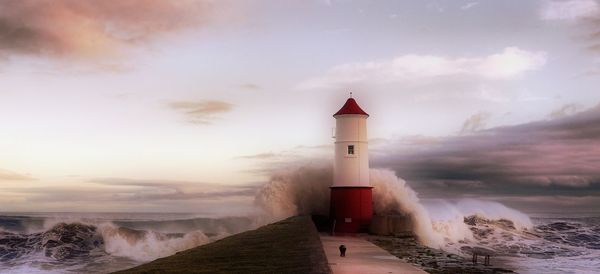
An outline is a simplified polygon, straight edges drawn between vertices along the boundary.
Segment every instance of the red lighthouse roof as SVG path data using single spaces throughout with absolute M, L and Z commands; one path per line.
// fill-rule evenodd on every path
M 368 115 L 365 111 L 364 112 L 353 98 L 349 98 L 340 110 L 333 115 L 334 117 L 338 115 L 351 114 Z

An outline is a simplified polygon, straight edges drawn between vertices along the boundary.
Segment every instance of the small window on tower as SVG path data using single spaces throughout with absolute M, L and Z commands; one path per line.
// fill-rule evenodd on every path
M 356 154 L 354 152 L 354 145 L 348 145 L 348 155 L 352 155 Z

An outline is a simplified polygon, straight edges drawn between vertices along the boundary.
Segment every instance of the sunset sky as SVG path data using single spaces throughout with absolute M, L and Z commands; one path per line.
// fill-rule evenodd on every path
M 340 108 L 351 90 L 359 104 L 371 115 L 368 121 L 372 167 L 393 169 L 426 199 L 473 197 L 497 201 L 528 211 L 555 209 L 579 211 L 600 208 L 600 2 L 594 0 L 530 1 L 194 1 L 127 0 L 111 1 L 47 0 L 0 0 L 0 211 L 99 211 L 198 212 L 204 214 L 226 214 L 250 208 L 257 186 L 267 181 L 272 170 L 309 162 L 327 163 L 333 157 L 332 114 Z

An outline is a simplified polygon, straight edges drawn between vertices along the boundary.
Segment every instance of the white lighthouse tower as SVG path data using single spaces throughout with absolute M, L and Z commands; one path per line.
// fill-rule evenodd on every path
M 370 115 L 363 111 L 353 98 L 349 98 L 340 110 L 333 115 L 336 120 L 334 171 L 334 177 L 331 192 L 330 217 L 334 224 L 334 231 L 353 233 L 367 231 L 372 217 L 372 189 L 369 180 L 368 144 L 367 133 L 367 119 Z

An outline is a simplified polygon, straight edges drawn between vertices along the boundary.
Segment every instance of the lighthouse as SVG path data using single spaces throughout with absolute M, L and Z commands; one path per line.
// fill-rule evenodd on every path
M 372 188 L 369 181 L 369 173 L 367 127 L 367 119 L 369 115 L 361 109 L 357 102 L 351 97 L 345 103 L 333 116 L 336 120 L 334 170 L 333 183 L 331 187 L 330 212 L 330 218 L 334 224 L 333 232 L 354 233 L 367 232 L 372 216 Z

